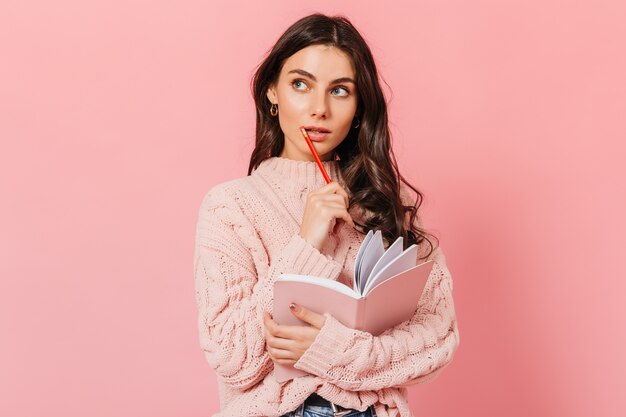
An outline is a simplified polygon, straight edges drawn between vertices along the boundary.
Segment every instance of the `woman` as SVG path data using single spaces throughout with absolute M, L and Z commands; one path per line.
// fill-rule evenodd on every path
M 294 416 L 299 415 L 410 416 L 406 386 L 431 380 L 451 361 L 460 341 L 452 296 L 452 282 L 441 248 L 432 244 L 416 212 L 423 196 L 400 176 L 390 144 L 386 107 L 371 51 L 359 33 L 346 18 L 314 14 L 298 20 L 282 35 L 257 70 L 252 83 L 257 112 L 256 146 L 250 161 L 248 175 L 213 187 L 202 200 L 197 227 L 194 265 L 199 315 L 200 344 L 208 361 L 218 375 L 221 416 Z M 402 235 L 406 245 L 419 244 L 419 260 L 436 260 L 415 316 L 378 336 L 345 327 L 332 316 L 294 306 L 292 313 L 307 324 L 302 326 L 284 326 L 272 320 L 273 283 L 281 273 L 321 276 L 350 285 L 357 250 L 368 230 L 382 230 L 386 246 Z M 273 376 L 274 363 L 290 364 L 311 374 L 279 384 Z M 298 127 L 305 125 L 332 183 L 326 184 Z

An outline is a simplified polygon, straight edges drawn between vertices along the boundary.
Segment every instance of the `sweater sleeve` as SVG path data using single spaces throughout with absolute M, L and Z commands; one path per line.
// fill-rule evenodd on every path
M 273 368 L 273 363 L 266 350 L 263 328 L 263 311 L 272 312 L 273 282 L 282 273 L 308 274 L 336 278 L 342 269 L 340 264 L 320 252 L 297 234 L 292 235 L 279 256 L 269 262 L 266 251 L 253 226 L 237 204 L 227 193 L 218 188 L 208 192 L 202 201 L 197 222 L 194 255 L 194 277 L 198 315 L 198 324 L 200 345 L 208 362 L 225 384 L 244 390 L 253 386 L 263 379 Z
M 439 246 L 431 256 L 435 262 L 416 312 L 412 318 L 391 328 L 377 336 L 345 326 L 328 313 L 325 314 L 326 320 L 313 343 L 293 366 L 320 377 L 343 389 L 354 391 L 367 390 L 376 390 L 397 386 L 406 386 L 424 382 L 433 378 L 451 361 L 460 341 L 452 295 L 453 282 L 445 262 L 444 254 Z

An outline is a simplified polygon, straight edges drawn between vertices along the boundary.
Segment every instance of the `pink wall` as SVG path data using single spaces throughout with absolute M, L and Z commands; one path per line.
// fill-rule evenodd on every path
M 453 278 L 462 341 L 454 363 L 435 382 L 411 389 L 411 403 L 416 416 L 620 416 L 625 414 L 623 341 L 625 309 L 619 302 L 624 293 L 625 208 L 626 106 L 626 8 L 623 1 L 503 1 L 335 2 L 318 0 L 312 8 L 289 1 L 238 2 L 92 1 L 33 2 L 27 0 L 0 4 L 0 298 L 0 416 L 208 416 L 218 408 L 215 378 L 197 343 L 192 266 L 194 227 L 201 197 L 213 184 L 245 174 L 255 126 L 248 82 L 256 64 L 288 24 L 310 12 L 346 13 L 370 43 L 382 73 L 394 92 L 390 108 L 396 150 L 404 174 L 426 194 L 424 217 L 441 239 Z

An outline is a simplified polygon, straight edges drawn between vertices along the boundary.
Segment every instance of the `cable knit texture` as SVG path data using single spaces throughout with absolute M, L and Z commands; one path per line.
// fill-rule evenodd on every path
M 412 318 L 376 336 L 346 327 L 329 314 L 315 341 L 294 366 L 311 374 L 280 384 L 273 377 L 273 363 L 266 350 L 263 328 L 262 311 L 273 312 L 273 283 L 282 272 L 325 277 L 351 285 L 355 256 L 364 236 L 344 225 L 336 235 L 332 234 L 319 251 L 300 236 L 299 231 L 308 192 L 323 186 L 325 182 L 315 163 L 274 157 L 263 161 L 251 175 L 219 184 L 206 193 L 201 203 L 196 230 L 194 269 L 200 345 L 208 362 L 217 374 L 221 409 L 214 417 L 249 416 L 279 416 L 295 409 L 313 392 L 341 406 L 362 411 L 373 404 L 378 417 L 412 416 L 407 400 L 407 386 L 426 382 L 436 377 L 451 361 L 460 341 L 452 294 L 453 282 L 440 246 L 430 256 L 435 262 L 416 313 Z M 324 161 L 324 165 L 331 178 L 344 186 L 336 161 Z M 408 204 L 408 187 L 402 186 L 402 199 Z M 420 251 L 429 249 L 424 244 Z M 358 213 L 350 211 L 355 219 Z

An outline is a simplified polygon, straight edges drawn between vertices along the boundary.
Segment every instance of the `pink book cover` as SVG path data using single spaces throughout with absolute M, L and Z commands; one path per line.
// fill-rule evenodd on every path
M 378 335 L 388 329 L 411 318 L 417 309 L 422 293 L 434 264 L 433 260 L 414 266 L 416 262 L 417 246 L 411 247 L 392 260 L 375 276 L 369 279 L 363 295 L 342 283 L 326 278 L 292 274 L 281 274 L 274 284 L 274 320 L 280 324 L 293 325 L 307 325 L 292 315 L 288 306 L 292 301 L 321 314 L 329 313 L 343 324 L 349 327 L 369 332 L 374 335 Z M 291 366 L 274 364 L 274 377 L 280 382 L 308 374 Z

